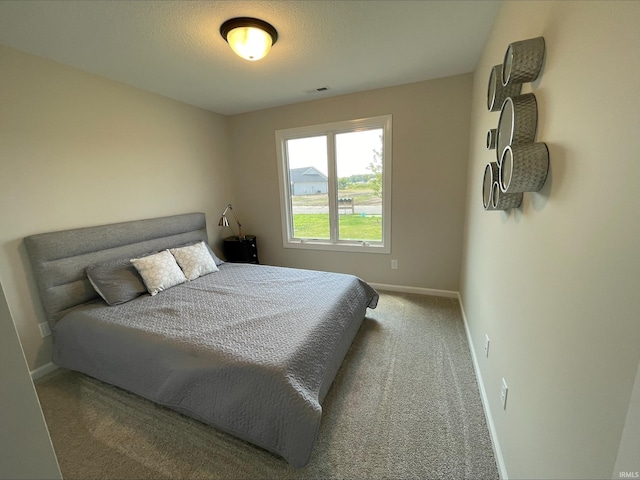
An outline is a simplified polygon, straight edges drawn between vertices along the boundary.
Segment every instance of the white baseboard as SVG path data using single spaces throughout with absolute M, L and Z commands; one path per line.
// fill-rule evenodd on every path
M 31 377 L 34 381 L 54 371 L 60 367 L 55 365 L 51 362 L 50 362 L 30 372 Z
M 446 290 L 441 290 L 416 287 L 393 285 L 372 283 L 368 283 L 375 289 L 397 292 L 436 296 L 446 297 L 453 298 L 459 298 L 458 292 Z
M 467 320 L 462 299 L 458 292 L 458 298 L 461 310 L 464 325 L 472 358 L 482 402 L 489 430 L 491 441 L 499 472 L 501 480 L 508 480 L 508 476 L 494 422 L 483 381 L 476 353 Z

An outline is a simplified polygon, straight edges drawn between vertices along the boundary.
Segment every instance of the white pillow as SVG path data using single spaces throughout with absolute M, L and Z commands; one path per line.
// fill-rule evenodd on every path
M 144 282 L 147 289 L 152 296 L 171 287 L 185 282 L 187 280 L 172 254 L 167 250 L 159 253 L 143 257 L 130 260 L 138 271 Z
M 169 249 L 188 280 L 193 280 L 203 275 L 210 273 L 219 271 L 213 258 L 204 242 L 200 242 L 190 246 Z

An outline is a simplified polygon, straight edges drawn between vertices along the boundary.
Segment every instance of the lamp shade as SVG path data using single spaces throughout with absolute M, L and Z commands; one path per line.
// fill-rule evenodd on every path
M 251 61 L 259 60 L 265 57 L 270 50 L 272 45 L 277 41 L 277 32 L 273 26 L 261 20 L 247 17 L 241 17 L 228 20 L 222 24 L 220 31 L 221 35 L 225 39 L 236 54 L 245 59 Z
M 233 51 L 241 57 L 251 61 L 259 60 L 265 56 L 269 51 L 272 45 L 271 37 L 265 32 L 257 28 L 249 27 L 239 27 L 228 33 L 227 40 Z

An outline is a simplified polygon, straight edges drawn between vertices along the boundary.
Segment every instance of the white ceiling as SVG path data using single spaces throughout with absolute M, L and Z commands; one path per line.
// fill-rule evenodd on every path
M 5 45 L 216 112 L 228 115 L 326 97 L 465 73 L 474 70 L 501 2 L 482 0 L 432 1 L 376 0 L 168 1 L 97 0 L 81 1 L 4 1 L 0 2 L 0 43 Z M 220 23 L 235 16 L 257 17 L 270 23 L 278 30 L 279 38 L 266 58 L 257 62 L 248 62 L 235 55 L 219 34 Z M 315 89 L 326 85 L 330 90 L 320 93 Z

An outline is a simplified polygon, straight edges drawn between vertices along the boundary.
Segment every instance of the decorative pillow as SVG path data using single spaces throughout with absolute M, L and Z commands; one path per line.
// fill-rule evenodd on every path
M 195 245 L 199 243 L 205 243 L 207 249 L 209 253 L 213 259 L 216 265 L 217 266 L 222 265 L 220 264 L 226 263 L 218 257 L 217 257 L 215 253 L 208 244 L 207 244 L 203 241 L 199 241 L 201 242 L 192 242 L 180 245 L 173 248 L 180 248 Z
M 167 250 L 155 254 L 130 260 L 141 276 L 148 291 L 152 296 L 171 287 L 185 282 L 187 280 L 172 254 Z
M 110 306 L 121 304 L 130 301 L 147 292 L 147 290 L 140 275 L 127 258 L 94 265 L 87 267 L 86 272 L 90 282 L 96 291 L 105 301 Z
M 205 244 L 207 249 L 212 257 L 216 265 L 217 267 L 225 262 L 218 257 L 216 255 L 208 244 Z
M 193 280 L 203 275 L 214 272 L 219 271 L 213 258 L 209 250 L 204 242 L 200 242 L 191 246 L 169 249 L 188 280 Z

